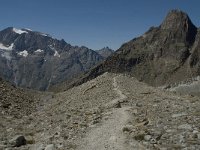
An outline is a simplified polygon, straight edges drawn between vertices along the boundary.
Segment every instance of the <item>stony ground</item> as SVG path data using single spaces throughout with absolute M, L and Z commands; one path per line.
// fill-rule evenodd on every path
M 178 149 L 193 150 L 200 149 L 200 109 L 199 111 L 200 102 L 198 97 L 188 95 L 182 96 L 175 93 L 166 91 L 148 86 L 138 81 L 134 78 L 125 75 L 105 73 L 101 76 L 82 85 L 61 93 L 54 94 L 50 93 L 43 94 L 40 98 L 41 100 L 37 107 L 36 111 L 29 115 L 25 115 L 20 118 L 15 118 L 10 115 L 2 116 L 0 124 L 0 149 L 41 150 L 43 149 L 50 150 L 56 149 L 61 150 L 71 149 L 72 150 L 121 150 L 144 149 L 160 149 L 165 150 Z M 15 138 L 20 135 L 25 137 L 27 145 L 18 147 L 13 147 L 12 143 Z
M 22 89 L 19 89 L 5 81 L 0 78 L 0 116 L 3 115 L 5 116 L 8 115 L 12 116 L 16 118 L 19 118 L 24 115 L 28 115 L 32 113 L 33 110 L 35 110 L 38 100 L 38 94 L 37 93 L 39 92 L 30 91 Z

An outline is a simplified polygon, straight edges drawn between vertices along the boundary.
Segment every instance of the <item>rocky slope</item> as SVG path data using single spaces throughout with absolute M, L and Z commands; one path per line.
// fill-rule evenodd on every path
M 103 150 L 129 150 L 136 149 L 140 150 L 145 149 L 190 149 L 192 150 L 199 149 L 200 129 L 199 107 L 200 103 L 198 97 L 188 95 L 184 96 L 179 95 L 149 86 L 139 81 L 132 77 L 118 74 L 105 73 L 95 79 L 73 88 L 67 91 L 59 93 L 51 97 L 40 103 L 37 111 L 18 119 L 8 117 L 5 115 L 1 120 L 0 149 L 5 149 L 7 148 L 24 150 L 53 149 L 61 150 L 66 149 L 77 150 L 81 149 L 86 150 L 90 149 Z M 26 139 L 26 145 L 20 145 L 20 147 L 12 147 L 13 140 L 17 137 L 21 139 Z
M 17 86 L 34 89 L 45 90 L 50 86 L 61 82 L 64 80 L 69 80 L 73 78 L 77 75 L 84 72 L 100 62 L 104 60 L 104 58 L 96 52 L 92 50 L 85 47 L 72 46 L 63 40 L 59 40 L 55 39 L 49 35 L 43 33 L 32 31 L 28 29 L 18 29 L 11 27 L 7 28 L 7 29 L 0 31 L 0 76 L 5 79 L 10 81 Z
M 0 78 L 0 116 L 12 116 L 16 118 L 20 118 L 24 115 L 26 115 L 31 114 L 35 109 L 36 111 L 36 103 L 38 102 L 38 98 L 36 93 L 32 91 L 28 91 L 23 89 L 19 89 L 9 83 L 4 81 Z
M 107 58 L 103 63 L 92 69 L 86 74 L 79 79 L 71 83 L 71 87 L 78 85 L 96 77 L 97 76 L 107 71 L 110 72 L 121 72 L 130 74 L 135 77 L 139 80 L 147 83 L 154 86 L 159 86 L 173 83 L 186 80 L 186 79 L 198 76 L 200 74 L 199 70 L 200 56 L 200 30 L 194 26 L 187 14 L 179 10 L 171 10 L 168 14 L 162 23 L 159 27 L 151 27 L 146 33 L 141 36 L 130 41 L 122 45 L 112 56 Z
M 171 84 L 163 87 L 164 88 L 167 90 L 172 91 L 174 91 L 181 94 L 188 95 L 188 94 L 192 96 L 193 95 L 200 96 L 200 77 L 198 76 L 194 78 L 191 78 L 187 80 L 180 82 L 176 82 L 175 84 Z

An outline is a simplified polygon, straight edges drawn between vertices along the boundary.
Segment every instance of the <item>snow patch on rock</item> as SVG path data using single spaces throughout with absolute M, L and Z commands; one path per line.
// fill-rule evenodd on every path
M 6 46 L 1 43 L 0 44 L 0 49 L 7 50 L 9 51 L 13 50 L 14 43 L 13 42 L 10 46 Z
M 40 33 L 40 35 L 44 36 L 48 37 L 46 36 L 50 37 L 50 35 L 44 33 Z
M 60 57 L 59 53 L 57 52 L 59 51 L 55 51 L 54 56 L 56 57 Z
M 13 31 L 18 34 L 29 33 L 26 31 L 24 31 L 20 29 L 13 28 Z
M 36 53 L 40 53 L 44 51 L 45 50 L 38 49 L 34 52 Z
M 49 36 L 47 34 L 41 33 L 42 36 Z
M 25 50 L 18 53 L 18 54 L 24 57 L 27 57 L 28 56 L 28 52 Z
M 60 57 L 60 55 L 56 49 L 55 50 L 54 46 L 50 45 L 49 46 L 54 52 L 54 56 L 56 57 Z
M 25 30 L 32 31 L 32 30 L 28 28 L 24 28 L 27 29 Z

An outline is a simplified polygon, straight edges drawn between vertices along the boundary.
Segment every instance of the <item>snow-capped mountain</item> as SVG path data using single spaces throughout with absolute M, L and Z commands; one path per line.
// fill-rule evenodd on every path
M 10 27 L 0 31 L 0 75 L 5 79 L 10 81 L 16 85 L 22 87 L 44 90 L 48 89 L 49 86 L 63 81 L 64 80 L 69 80 L 82 73 L 89 69 L 98 63 L 104 60 L 104 58 L 96 52 L 92 50 L 85 47 L 72 46 L 63 40 L 58 40 L 45 33 L 37 32 L 33 31 L 29 29 L 18 29 Z

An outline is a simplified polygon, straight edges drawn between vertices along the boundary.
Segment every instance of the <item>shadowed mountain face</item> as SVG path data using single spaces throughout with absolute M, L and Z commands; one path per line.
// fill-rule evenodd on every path
M 193 24 L 187 14 L 181 11 L 177 10 L 171 10 L 168 14 L 161 25 L 158 27 L 151 27 L 146 33 L 141 36 L 130 41 L 124 44 L 110 57 L 105 61 L 90 71 L 78 80 L 74 81 L 70 86 L 78 85 L 99 75 L 105 72 L 124 72 L 130 74 L 134 76 L 138 79 L 154 86 L 158 86 L 184 80 L 188 78 L 194 77 L 200 74 L 200 36 L 200 32 Z
M 37 89 L 42 90 L 46 90 L 51 85 L 56 84 L 65 80 L 69 80 L 73 78 L 79 74 L 84 72 L 92 67 L 98 63 L 104 60 L 104 58 L 96 52 L 92 50 L 85 47 L 72 46 L 63 40 L 57 40 L 46 34 L 38 32 L 34 32 L 28 29 L 18 29 L 10 27 L 0 32 L 0 75 L 5 79 L 10 81 L 16 85 L 21 87 Z

